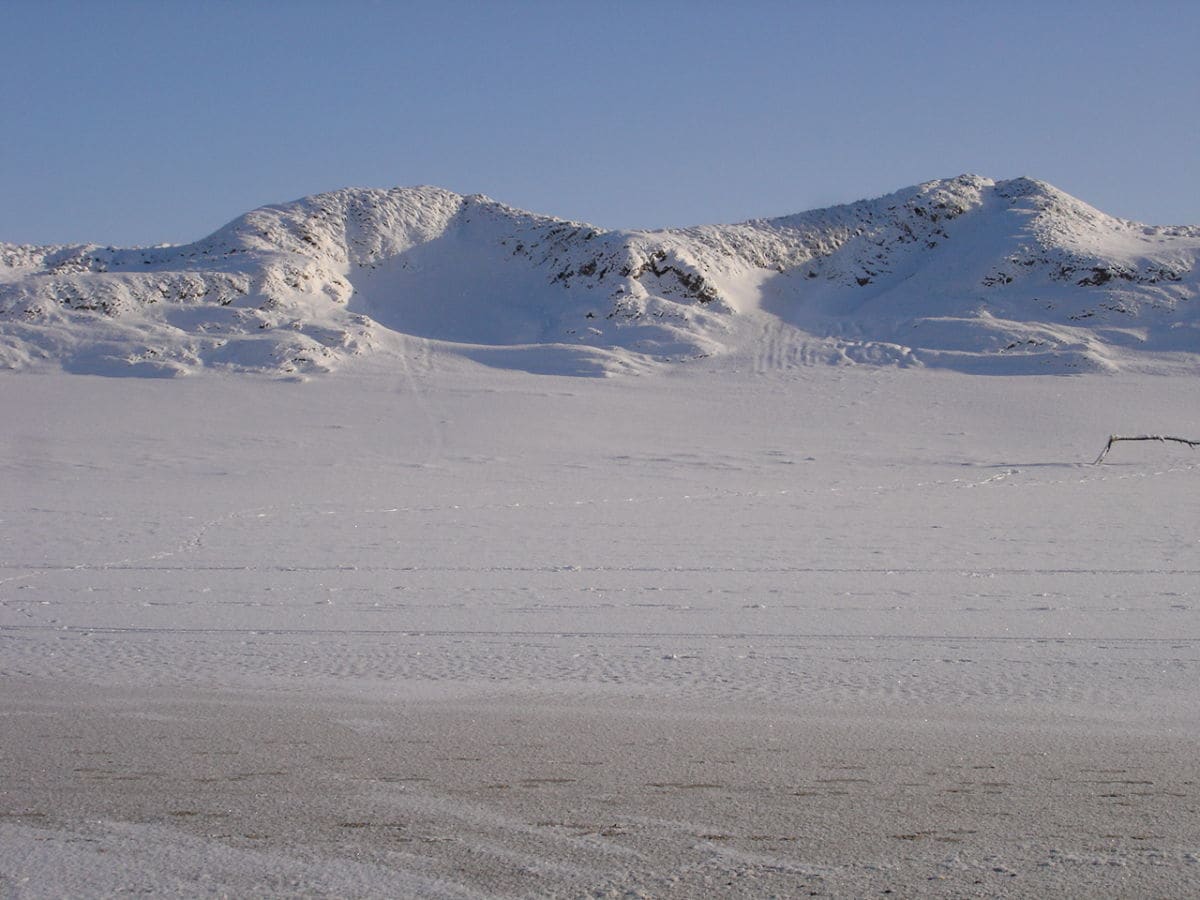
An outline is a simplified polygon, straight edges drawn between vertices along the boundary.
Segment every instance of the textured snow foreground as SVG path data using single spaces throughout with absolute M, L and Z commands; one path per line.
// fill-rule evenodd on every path
M 749 375 L 728 359 L 623 379 L 559 379 L 422 355 L 416 342 L 401 369 L 361 362 L 309 384 L 213 375 L 168 381 L 25 373 L 0 379 L 3 507 L 0 511 L 0 893 L 13 898 L 118 894 L 368 896 L 943 896 L 1188 896 L 1200 881 L 1198 456 L 1179 446 L 1118 444 L 1102 467 L 1090 465 L 1110 432 L 1197 434 L 1200 380 L 1172 376 L 985 377 L 917 370 L 820 367 Z

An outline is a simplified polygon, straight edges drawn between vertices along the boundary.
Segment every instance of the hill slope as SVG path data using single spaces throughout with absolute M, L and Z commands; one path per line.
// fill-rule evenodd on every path
M 1041 372 L 1194 366 L 1199 353 L 1200 227 L 1151 227 L 1112 218 L 1040 181 L 963 176 L 906 189 L 881 198 L 772 220 L 664 231 L 606 231 L 435 188 L 347 189 L 252 211 L 193 245 L 130 249 L 92 246 L 0 246 L 0 366 L 60 365 L 71 371 L 110 374 L 174 374 L 209 367 L 287 374 L 330 370 L 350 356 L 411 353 L 417 344 L 499 366 L 591 375 L 721 354 L 762 368 L 821 361 L 943 366 L 974 371 Z

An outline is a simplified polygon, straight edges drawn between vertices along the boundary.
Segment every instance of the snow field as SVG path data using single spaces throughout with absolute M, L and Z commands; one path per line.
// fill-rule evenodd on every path
M 363 362 L 334 378 L 296 384 L 209 376 L 168 382 L 28 374 L 1 381 L 0 646 L 7 767 L 0 883 L 16 897 L 75 894 L 89 872 L 97 895 L 140 885 L 161 893 L 622 895 L 693 896 L 697 890 L 850 896 L 886 889 L 968 895 L 1186 893 L 1197 863 L 1195 764 L 1200 509 L 1192 495 L 1200 459 L 1182 447 L 1118 445 L 1103 466 L 1089 465 L 1111 431 L 1191 433 L 1200 390 L 1190 377 L 986 378 L 896 369 L 798 369 L 756 374 L 752 355 L 624 379 L 568 379 L 483 369 L 429 353 L 399 370 Z

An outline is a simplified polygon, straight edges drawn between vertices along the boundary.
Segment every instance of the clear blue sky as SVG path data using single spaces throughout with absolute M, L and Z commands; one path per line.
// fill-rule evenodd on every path
M 0 241 L 152 243 L 196 240 L 247 209 L 337 187 L 433 184 L 607 227 L 660 227 L 779 215 L 880 194 L 929 179 L 973 172 L 994 177 L 1037 176 L 1113 214 L 1161 224 L 1200 223 L 1200 2 L 731 2 L 571 2 L 182 2 L 5 0 L 0 35 Z

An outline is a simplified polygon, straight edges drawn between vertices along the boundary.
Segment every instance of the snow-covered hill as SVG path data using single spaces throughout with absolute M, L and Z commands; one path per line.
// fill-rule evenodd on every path
M 287 374 L 326 371 L 354 355 L 450 352 L 492 365 L 575 374 L 598 374 L 716 355 L 764 368 L 819 362 L 927 365 L 986 372 L 1057 372 L 1096 369 L 1192 367 L 1200 362 L 1200 227 L 1154 227 L 1112 218 L 1042 182 L 1024 178 L 999 182 L 968 175 L 909 188 L 881 198 L 777 219 L 664 231 L 607 231 L 433 188 L 346 189 L 252 211 L 193 245 L 130 249 L 91 246 L 0 246 L 0 365 L 11 368 L 58 364 L 71 371 L 110 374 L 176 374 L 209 367 Z

